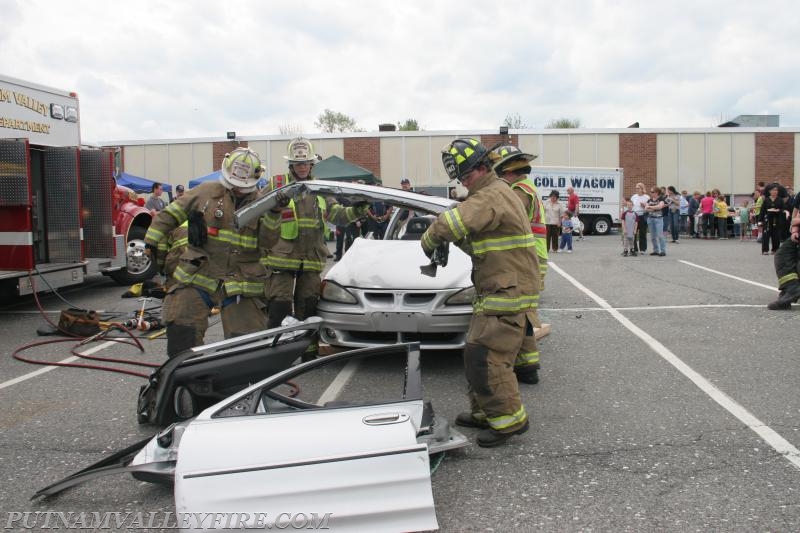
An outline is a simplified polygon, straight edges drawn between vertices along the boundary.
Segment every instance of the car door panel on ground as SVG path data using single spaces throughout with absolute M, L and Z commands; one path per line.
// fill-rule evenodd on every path
M 413 413 L 421 411 L 423 402 L 415 400 L 413 407 L 403 403 L 371 406 L 324 409 L 319 411 L 255 415 L 241 418 L 213 419 L 192 424 L 183 436 L 176 471 L 175 493 L 176 511 L 186 513 L 197 512 L 266 513 L 271 517 L 277 513 L 330 515 L 330 527 L 366 531 L 423 530 L 436 528 L 427 446 L 418 444 L 416 440 L 417 431 L 412 423 Z

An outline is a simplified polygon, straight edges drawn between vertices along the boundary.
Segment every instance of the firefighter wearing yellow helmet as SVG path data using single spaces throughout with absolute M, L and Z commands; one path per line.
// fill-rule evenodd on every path
M 259 220 L 239 229 L 234 226 L 233 217 L 236 210 L 257 199 L 257 184 L 263 169 L 258 154 L 247 148 L 237 148 L 225 156 L 222 162 L 220 180 L 205 182 L 191 189 L 171 203 L 155 217 L 145 236 L 145 243 L 151 253 L 157 253 L 159 245 L 186 222 L 186 246 L 178 259 L 172 275 L 173 281 L 165 298 L 162 311 L 167 331 L 167 353 L 171 357 L 194 346 L 202 345 L 208 322 L 209 309 L 220 306 L 224 335 L 228 338 L 266 329 L 266 321 L 263 309 L 263 288 L 267 271 L 260 262 L 260 252 L 258 240 Z
M 527 333 L 533 330 L 531 314 L 537 307 L 539 295 L 539 274 L 536 251 L 528 217 L 521 203 L 505 182 L 499 180 L 493 171 L 489 151 L 476 139 L 456 139 L 442 150 L 442 161 L 449 178 L 458 180 L 470 191 L 466 200 L 440 215 L 422 236 L 421 243 L 424 252 L 430 257 L 438 246 L 445 242 L 453 242 L 472 257 L 473 279 L 476 295 L 464 353 L 464 364 L 469 387 L 470 411 L 459 414 L 455 421 L 456 425 L 481 428 L 476 440 L 479 446 L 490 447 L 502 444 L 514 435 L 524 433 L 529 427 L 528 415 L 521 402 L 517 380 L 513 372 L 514 363 Z
M 263 240 L 268 248 L 261 262 L 269 270 L 265 290 L 269 328 L 278 327 L 286 316 L 291 315 L 302 320 L 315 315 L 321 290 L 321 273 L 326 263 L 329 253 L 325 239 L 327 222 L 337 225 L 346 225 L 363 215 L 368 204 L 344 207 L 331 198 L 307 194 L 293 199 L 282 198 L 281 205 L 263 216 L 263 231 L 268 235 Z M 313 180 L 312 171 L 317 159 L 312 143 L 308 139 L 300 137 L 290 141 L 285 159 L 289 162 L 289 174 L 271 177 L 267 190 L 278 189 L 295 181 Z M 313 341 L 303 359 L 308 360 L 318 355 L 318 343 Z
M 525 153 L 513 145 L 503 145 L 492 150 L 491 158 L 494 163 L 493 168 L 498 177 L 509 184 L 512 190 L 522 202 L 528 216 L 535 243 L 540 277 L 539 293 L 544 289 L 544 280 L 547 269 L 548 257 L 544 208 L 535 185 L 528 176 L 531 171 L 530 162 L 536 159 L 535 155 Z M 539 382 L 540 355 L 535 338 L 534 332 L 530 331 L 526 336 L 515 361 L 514 369 L 519 381 L 524 383 L 535 384 Z M 535 328 L 542 326 L 536 309 L 531 314 Z

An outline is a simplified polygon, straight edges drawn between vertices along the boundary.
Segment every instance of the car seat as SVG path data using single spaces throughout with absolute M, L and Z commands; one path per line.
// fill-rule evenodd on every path
M 406 224 L 406 231 L 401 240 L 419 240 L 433 221 L 427 217 L 411 217 Z

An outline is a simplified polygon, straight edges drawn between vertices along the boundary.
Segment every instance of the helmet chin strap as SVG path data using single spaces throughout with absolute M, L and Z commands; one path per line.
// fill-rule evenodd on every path
M 310 179 L 310 175 L 312 170 L 313 170 L 313 164 L 310 165 L 309 173 L 305 176 L 307 177 L 302 178 L 298 175 L 294 169 L 294 167 L 295 163 L 291 163 L 289 167 L 290 172 L 295 179 L 301 181 Z

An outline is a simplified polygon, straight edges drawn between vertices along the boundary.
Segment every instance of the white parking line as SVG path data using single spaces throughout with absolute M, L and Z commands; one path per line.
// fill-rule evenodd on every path
M 553 263 L 547 265 L 553 269 L 607 311 L 619 322 L 647 344 L 655 352 L 679 371 L 721 406 L 752 430 L 768 444 L 797 468 L 800 469 L 800 451 L 776 432 L 758 419 L 746 409 L 719 389 L 690 367 L 658 341 L 633 323 L 612 306 Z
M 0 383 L 0 390 L 56 369 L 59 366 L 47 366 L 40 369 L 7 381 Z M 116 344 L 116 342 L 108 341 L 83 352 L 79 352 L 83 355 L 90 355 L 103 349 Z M 71 356 L 57 362 L 60 363 L 69 363 L 80 359 L 76 356 Z
M 359 359 L 354 359 L 347 363 L 344 368 L 340 371 L 331 383 L 322 394 L 317 401 L 317 405 L 323 405 L 328 402 L 336 399 L 341 391 L 346 385 L 355 373 L 359 365 Z
M 775 286 L 771 286 L 749 280 L 736 276 L 712 269 L 687 261 L 683 260 L 677 261 L 702 270 L 703 270 L 739 281 L 776 292 L 779 292 Z
M 646 306 L 620 307 L 614 308 L 619 311 L 635 311 L 662 310 L 679 310 L 694 309 L 717 308 L 763 308 L 764 304 L 688 304 L 684 305 Z M 548 313 L 563 313 L 586 312 L 599 311 L 606 312 L 606 309 L 600 307 L 550 308 L 543 307 L 539 310 Z

